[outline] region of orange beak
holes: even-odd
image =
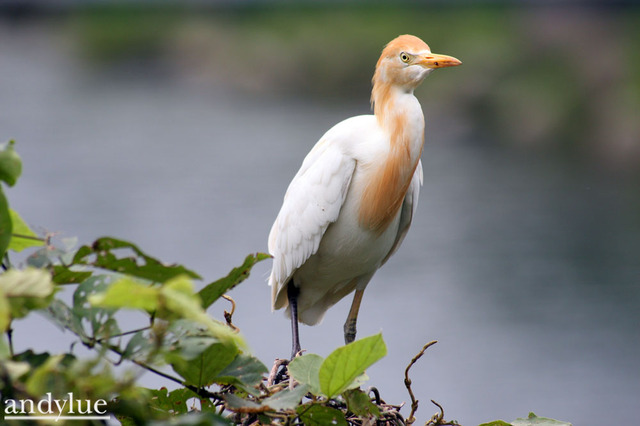
[[[439,68],[455,66],[461,65],[461,61],[454,57],[446,55],[432,53],[428,53],[420,56],[417,63],[427,68]]]

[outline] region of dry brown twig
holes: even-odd
[[[232,317],[234,313],[236,308],[236,304],[234,300],[229,296],[225,294],[224,293],[221,297],[225,299],[231,303],[232,307],[231,306],[231,311],[229,312],[225,310],[224,313],[224,317],[226,321],[227,325],[228,325],[235,331],[239,331],[239,330],[232,322]]]
[[[406,420],[406,424],[410,425],[414,423],[416,419],[414,415],[418,408],[418,400],[416,399],[411,387],[412,382],[409,376],[409,371],[412,366],[422,357],[427,349],[433,345],[437,343],[437,341],[432,341],[423,346],[422,350],[415,356],[414,356],[405,370],[405,375],[404,384],[407,389],[411,399],[411,411],[409,416]]]
[[[444,410],[442,406],[432,399],[431,402],[439,408],[440,412],[433,415],[431,419],[424,426],[462,426],[458,422],[454,420],[452,421],[448,421],[444,420]]]
[[[276,378],[278,374],[280,367],[288,365],[289,360],[276,358],[274,364],[271,369],[267,382],[267,386],[270,387],[276,384]]]

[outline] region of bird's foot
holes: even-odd
[[[356,333],[357,333],[356,326],[356,321],[355,319],[350,321],[348,320],[344,325],[344,338],[345,344],[348,344],[354,341],[355,341]]]
[[[305,350],[302,350],[299,343],[296,346],[295,342],[292,349],[291,357],[291,361],[292,360],[301,355],[304,351]]]

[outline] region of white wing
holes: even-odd
[[[413,217],[417,209],[419,194],[423,181],[423,173],[421,161],[420,159],[419,161],[401,208],[400,222],[399,223],[398,232],[393,246],[389,253],[383,261],[382,264],[386,263],[389,258],[397,251],[409,230]]]
[[[355,159],[343,152],[340,144],[325,135],[308,154],[298,172],[290,184],[285,195],[283,204],[269,235],[269,251],[273,256],[273,267],[269,281],[272,288],[272,309],[278,309],[284,305],[285,301],[276,304],[277,295],[293,274],[305,261],[317,251],[323,235],[329,225],[337,220],[346,196],[356,164]]]

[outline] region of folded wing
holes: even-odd
[[[419,194],[423,181],[423,173],[421,161],[419,161],[404,199],[401,209],[400,220],[398,228],[398,232],[393,246],[389,253],[385,258],[382,263],[383,264],[398,250],[408,232],[414,215],[417,209]]]
[[[274,257],[272,270],[269,283],[272,287],[272,309],[278,309],[286,305],[287,297],[277,297],[296,270],[310,257],[317,252],[321,239],[329,225],[337,220],[349,188],[356,164],[355,159],[345,154],[339,145],[322,138],[306,157],[300,169],[290,184],[285,195],[283,204],[269,235],[269,251]]]

